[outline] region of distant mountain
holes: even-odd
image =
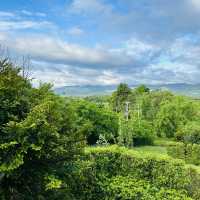
[[[58,88],[55,89],[55,92],[60,95],[71,96],[85,96],[102,95],[108,95],[112,93],[117,87],[117,85],[84,85],[80,86],[78,85],[76,86],[66,86]]]
[[[55,93],[60,95],[67,96],[84,96],[103,95],[108,95],[115,91],[117,87],[117,85],[80,85],[82,86],[76,85],[78,86],[66,86],[58,88],[55,88]],[[191,84],[179,83],[181,84],[173,84],[153,85],[148,85],[149,88],[153,90],[168,90],[175,93],[184,95],[196,97],[200,97],[200,84],[193,85]],[[129,87],[133,88],[137,87],[137,85],[132,85]]]

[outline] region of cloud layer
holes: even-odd
[[[0,11],[0,44],[6,46],[16,55],[28,55],[32,60],[32,73],[35,78],[34,83],[41,81],[54,83],[56,87],[65,85],[96,84],[116,84],[122,82],[126,82],[131,84],[148,83],[152,84],[163,83],[199,83],[200,69],[200,26],[198,19],[200,16],[200,4],[198,0],[186,0],[168,1],[154,0],[150,1],[146,0],[137,1],[127,0],[118,0],[114,1],[108,0],[74,0],[63,5],[59,4],[55,7],[47,8],[47,12],[42,12],[38,9],[33,10],[27,9],[11,11],[3,10]]]

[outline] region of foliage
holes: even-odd
[[[96,143],[99,139],[100,135],[104,137],[109,143],[114,143],[117,137],[118,131],[118,115],[115,113],[107,109],[99,107],[93,103],[92,103],[82,100],[78,101],[75,101],[73,105],[78,116],[80,125],[88,124],[87,125],[88,127],[86,135],[88,144],[96,144]]]
[[[113,111],[119,112],[123,112],[124,110],[125,102],[128,101],[129,97],[131,94],[131,90],[128,86],[128,85],[124,83],[120,83],[116,91],[114,92],[113,93],[111,99],[111,103]]]
[[[141,94],[150,92],[150,90],[147,86],[143,85],[141,85],[137,87],[134,92],[137,94]]]
[[[132,101],[131,104],[131,112],[136,112],[136,114],[140,113],[140,117],[153,123],[155,121],[157,113],[158,113],[162,104],[166,101],[170,101],[174,98],[172,94],[168,92],[162,91],[154,91],[150,92],[142,93],[133,92],[133,94],[138,94],[136,95],[135,95],[135,99],[132,104]],[[137,91],[137,88],[136,89]]]
[[[188,123],[178,129],[176,135],[175,135],[177,140],[187,143],[198,144],[200,144],[200,125],[198,121],[189,121]]]
[[[78,171],[74,175],[74,179],[76,183],[72,189],[72,190],[75,195],[76,199],[86,200],[99,199],[174,199],[199,199],[199,185],[200,176],[193,168],[186,168],[183,162],[164,157],[151,155],[142,155],[132,150],[129,150],[125,148],[120,148],[116,146],[110,146],[106,147],[87,148],[85,157],[82,160],[78,161]]]
[[[127,121],[122,118],[120,121],[120,128],[118,140],[120,145],[121,144],[127,146],[131,146],[146,145],[153,144],[154,136],[155,138],[151,124],[148,121],[140,119],[135,118],[131,118],[131,119]]]
[[[0,195],[1,199],[42,199],[46,198],[51,199],[51,192],[45,190],[55,190],[54,194],[59,193],[59,188],[65,186],[60,173],[64,168],[66,164],[73,162],[82,151],[84,144],[84,136],[85,126],[78,126],[78,119],[72,108],[63,98],[55,96],[50,90],[49,85],[40,86],[39,89],[32,88],[30,82],[20,75],[20,68],[13,67],[13,64],[6,61],[2,61],[0,67],[0,97],[1,101],[0,110],[1,114],[0,125]],[[68,194],[67,189],[64,193]]]
[[[30,80],[22,76],[21,69],[6,60],[0,60],[0,67],[0,188],[0,196],[1,200],[14,199],[18,200],[49,199],[69,199],[73,200],[114,199],[181,199],[185,200],[200,199],[200,176],[194,168],[189,168],[182,162],[157,153],[149,153],[154,151],[165,151],[165,147],[158,146],[167,146],[169,156],[184,159],[187,163],[200,164],[200,127],[199,123],[200,115],[200,102],[189,98],[176,96],[168,92],[152,91],[144,85],[132,90],[125,84],[120,84],[111,97],[88,97],[84,99],[76,98],[64,98],[57,96],[52,92],[51,85],[42,83],[38,88],[33,88]],[[171,139],[164,142],[155,142],[158,147],[147,147],[148,153],[140,152],[134,146],[154,144],[155,136],[173,138],[184,143],[176,143]],[[89,145],[97,144],[104,147],[86,148],[85,154],[83,150],[86,140]],[[130,102],[128,118],[124,119],[125,103]],[[118,143],[123,146],[134,147],[135,151],[120,147],[108,145]]]
[[[200,165],[200,145],[195,144],[191,144],[177,143],[176,145],[170,146],[167,148],[168,152],[169,155],[175,158],[177,158],[185,160],[186,162],[191,164]]]
[[[187,197],[188,196],[184,194],[184,191],[179,191],[171,189],[162,188],[158,190],[158,189],[147,181],[141,180],[137,180],[131,177],[127,176],[123,177],[124,176],[117,176],[113,178],[112,178],[108,187],[108,197],[105,198],[111,200],[119,199],[124,200],[131,199],[152,200],[162,200],[160,199],[172,200],[176,199],[177,200],[191,200],[191,198]]]
[[[176,97],[171,101],[167,101],[162,104],[160,109],[158,113],[157,113],[155,125],[156,131],[159,136],[169,137],[174,137],[175,134],[179,127],[187,123],[187,121],[192,120],[196,114],[195,113],[195,104],[191,101],[182,97]]]
[[[20,71],[20,69],[16,67],[14,68],[11,63],[10,63],[6,60],[1,60],[0,63],[0,116],[0,128],[1,130],[2,126],[11,120],[14,121],[19,121],[27,116],[26,115],[26,114],[29,110],[31,106],[29,102],[29,99],[31,90],[31,86],[28,80],[24,79],[23,77],[19,75]]]

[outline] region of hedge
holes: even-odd
[[[200,165],[200,145],[194,144],[190,144],[178,143],[175,145],[169,146],[167,149],[168,155],[169,155],[175,158],[183,159],[188,163],[196,165]]]
[[[115,146],[109,146],[105,147],[90,147],[86,149],[85,156],[80,159],[77,165],[77,169],[74,175],[75,187],[71,189],[77,199],[87,200],[100,199],[141,199],[146,200],[145,194],[153,197],[148,199],[174,199],[179,200],[200,199],[200,175],[193,167],[187,167],[183,161],[170,158],[166,156],[142,155],[132,150],[128,150],[127,148]],[[140,191],[140,197],[126,197],[124,190],[128,192],[132,195],[136,195],[138,188]],[[131,185],[131,181],[135,185],[133,188]],[[116,183],[117,179],[121,180]],[[150,191],[146,190],[150,187]],[[118,193],[118,197],[114,196]],[[117,191],[113,193],[110,191],[116,191]]]

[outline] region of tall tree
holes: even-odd
[[[84,131],[84,126],[79,126],[77,117],[73,109],[63,98],[55,96],[49,89],[48,85],[41,86],[39,89],[32,88],[30,81],[20,75],[20,68],[16,67],[11,63],[6,61],[0,61],[0,101],[1,99],[0,111],[0,196],[2,200],[13,199],[13,200],[30,199],[51,199],[51,194],[55,197],[54,195],[59,194],[59,190],[65,190],[65,195],[69,195],[68,188],[70,182],[67,183],[63,181],[63,174],[67,173],[67,167],[82,151],[85,142]]]
[[[129,97],[131,93],[131,90],[128,85],[124,83],[120,83],[117,89],[112,95],[111,101],[112,103],[113,110],[116,110],[114,111],[119,112],[124,111],[125,102],[128,101]]]

